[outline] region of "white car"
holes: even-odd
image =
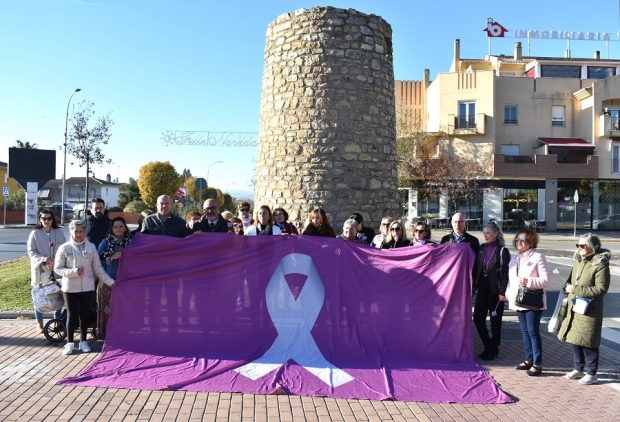
[[[592,230],[611,230],[617,228],[620,224],[620,214],[612,214],[612,215],[601,217],[603,218],[593,220],[590,228],[590,222],[588,221],[584,223],[584,228],[588,229],[592,228]]]

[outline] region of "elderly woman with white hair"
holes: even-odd
[[[75,326],[75,320],[79,319],[81,341],[78,346],[83,353],[87,353],[91,351],[87,341],[87,324],[90,299],[95,289],[95,276],[102,282],[110,286],[114,285],[115,280],[108,276],[101,264],[97,250],[94,244],[85,239],[86,224],[80,220],[74,220],[69,224],[70,236],[69,241],[60,246],[56,254],[54,265],[55,272],[62,276],[62,289],[67,311],[67,343],[63,350],[63,354],[68,355],[72,354],[74,349],[74,334],[71,328]]]
[[[598,383],[597,375],[599,360],[599,348],[601,343],[604,303],[603,298],[609,289],[610,281],[610,271],[609,264],[611,257],[610,251],[602,248],[600,239],[591,232],[580,237],[577,244],[577,250],[574,255],[575,262],[569,279],[563,289],[568,295],[568,306],[567,313],[558,334],[558,338],[572,345],[574,362],[574,370],[566,374],[566,378],[571,380],[581,378],[578,383],[586,385]]]
[[[358,236],[358,230],[357,232],[358,222],[354,219],[349,219],[344,222],[343,227],[343,233],[336,238],[363,244],[368,244],[366,238],[367,237]]]

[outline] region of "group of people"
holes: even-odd
[[[542,371],[542,340],[539,329],[543,312],[546,308],[546,289],[552,283],[545,255],[537,250],[539,235],[531,229],[520,230],[512,240],[518,254],[512,255],[506,247],[501,227],[492,221],[483,228],[484,243],[466,231],[464,214],[457,213],[452,218],[452,232],[442,238],[440,243],[467,243],[475,253],[476,258],[472,267],[472,292],[474,299],[473,321],[485,349],[478,356],[485,361],[499,357],[504,302],[508,300],[510,309],[516,311],[522,332],[525,360],[515,368],[537,377]],[[53,212],[44,208],[39,214],[39,221],[28,239],[28,253],[31,259],[31,283],[33,287],[48,283],[53,273],[62,279],[62,289],[67,309],[67,327],[80,320],[80,350],[89,352],[86,323],[89,302],[95,289],[95,277],[99,279],[97,332],[100,339],[105,337],[111,292],[122,250],[131,244],[133,234],[122,217],[108,218],[103,199],[93,199],[85,221],[75,220],[69,225],[70,237],[68,243],[58,227]],[[431,228],[424,222],[416,222],[409,240],[404,223],[386,216],[382,219],[378,235],[372,228],[364,226],[363,217],[357,212],[344,222],[341,235],[337,235],[322,207],[310,212],[306,226],[301,230],[288,221],[288,213],[282,208],[271,209],[265,205],[260,206],[252,219],[250,203],[239,202],[236,216],[228,212],[220,213],[216,199],[207,199],[203,205],[203,213],[191,211],[185,220],[173,214],[170,196],[162,195],[157,200],[157,212],[142,212],[137,233],[183,237],[215,232],[251,236],[296,234],[337,238],[385,249],[436,244],[431,239]],[[603,297],[609,288],[610,276],[609,266],[610,252],[602,248],[600,240],[594,233],[580,236],[574,257],[575,261],[571,274],[562,289],[568,296],[568,309],[558,334],[560,339],[573,345],[574,370],[565,375],[569,379],[579,379],[582,384],[596,384],[603,315]],[[543,291],[543,308],[534,310],[518,306],[516,301],[520,286]],[[578,297],[591,300],[586,313],[573,312],[573,299]],[[67,343],[62,353],[71,354],[74,349],[73,331],[68,329]],[[35,311],[39,333],[43,331],[43,315]],[[487,315],[490,320],[491,334],[486,327]]]

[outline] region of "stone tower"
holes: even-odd
[[[399,218],[398,203],[395,123],[394,81],[392,57],[392,34],[390,25],[379,16],[329,7],[315,7],[281,15],[269,25],[266,38],[255,190],[255,209],[264,204],[272,207],[280,206],[287,210],[292,221],[303,222],[313,208],[322,207],[328,213],[337,232],[341,232],[342,224],[354,211],[363,214],[365,226],[377,229],[384,214]]]

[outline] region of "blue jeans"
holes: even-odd
[[[43,314],[40,312],[35,310],[35,315],[37,322],[43,322]],[[62,308],[54,312],[54,319],[59,319],[61,316],[62,312]]]
[[[523,338],[523,343],[525,354],[525,361],[537,366],[542,365],[542,340],[539,329],[543,311],[542,310],[536,311],[526,310],[528,311],[517,311],[517,313]]]

